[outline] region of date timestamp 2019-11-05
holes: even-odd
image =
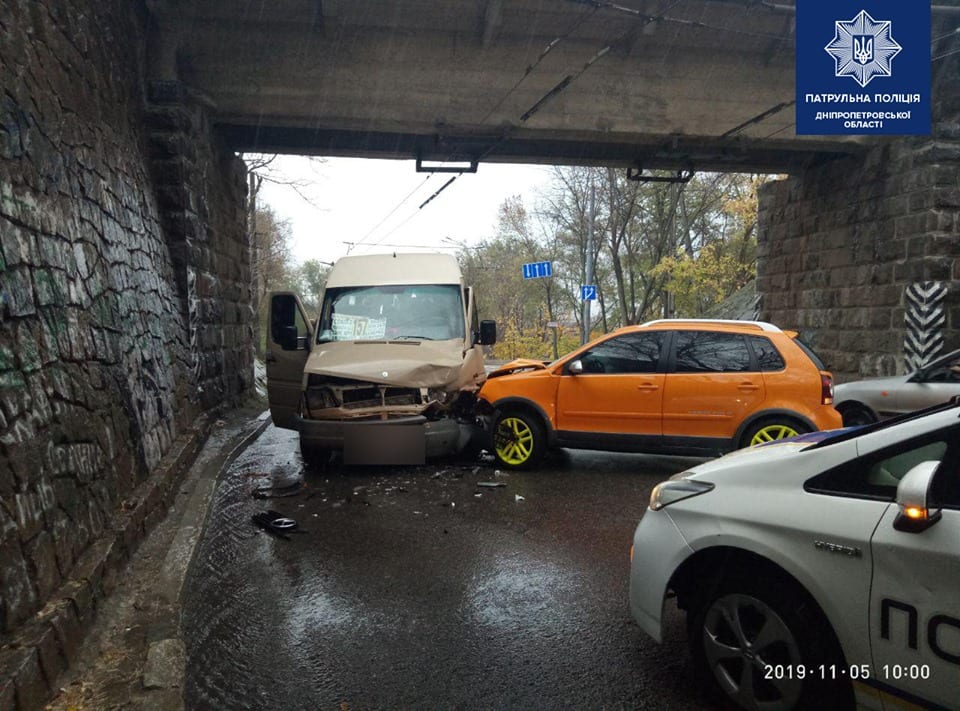
[[[842,679],[859,680],[876,679],[882,681],[913,680],[928,680],[931,675],[930,665],[924,664],[884,664],[875,668],[867,664],[851,665],[847,666],[832,664],[811,665],[795,664],[768,664],[763,667],[764,679],[774,681],[792,679],[800,680],[807,679]]]

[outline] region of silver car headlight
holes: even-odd
[[[714,484],[697,480],[683,478],[685,474],[680,474],[655,486],[651,493],[650,498],[649,508],[656,511],[679,501],[706,493],[714,489]]]

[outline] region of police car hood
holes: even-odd
[[[743,472],[746,476],[757,476],[761,478],[776,477],[779,472],[788,472],[793,469],[786,461],[794,458],[815,445],[823,443],[848,431],[847,429],[814,432],[761,445],[739,449],[694,467],[686,475],[712,482],[718,475],[729,476]]]
[[[476,348],[464,353],[462,341],[455,339],[440,341],[368,341],[336,342],[315,344],[306,364],[305,373],[401,387],[434,388],[447,390],[478,386],[484,377],[483,361]]]

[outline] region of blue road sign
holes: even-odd
[[[581,299],[585,301],[591,301],[597,299],[597,287],[594,285],[581,285]]]
[[[523,278],[527,279],[548,277],[552,277],[552,265],[550,261],[522,264],[522,270]]]

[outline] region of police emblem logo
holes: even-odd
[[[876,21],[867,12],[862,10],[850,21],[835,21],[835,38],[823,49],[835,59],[835,77],[849,76],[863,88],[877,76],[892,76],[892,59],[903,49],[892,37],[892,23],[888,21]]]
[[[873,61],[873,52],[874,40],[873,36],[865,35],[855,35],[853,38],[853,55],[856,62],[865,65]]]

